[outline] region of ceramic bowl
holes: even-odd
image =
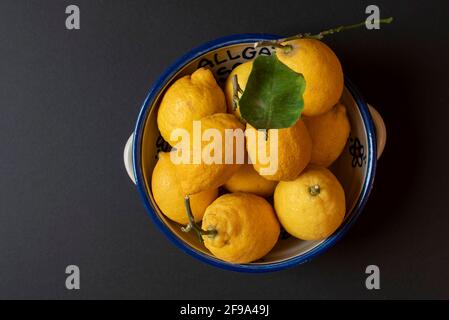
[[[274,271],[298,265],[307,261],[326,250],[343,236],[361,213],[373,186],[377,160],[384,148],[386,136],[385,126],[379,114],[373,108],[368,106],[351,82],[346,77],[344,93],[341,100],[347,108],[347,112],[351,125],[351,133],[343,153],[331,168],[345,189],[347,213],[343,225],[332,235],[323,241],[302,241],[288,235],[284,234],[270,253],[261,260],[247,264],[231,264],[216,258],[200,243],[194,234],[181,232],[181,226],[166,218],[159,210],[152,196],[151,183],[151,176],[159,151],[167,151],[169,147],[159,134],[156,122],[158,106],[165,89],[178,78],[191,73],[200,67],[209,67],[213,72],[220,85],[234,67],[243,62],[252,60],[261,54],[270,54],[274,48],[264,47],[255,49],[253,45],[258,41],[280,38],[274,35],[246,34],[222,38],[205,44],[191,51],[179,59],[163,73],[150,90],[141,108],[134,131],[126,144],[124,154],[125,166],[139,193],[149,215],[158,228],[176,245],[185,252],[200,260],[215,266],[234,271],[259,272]]]

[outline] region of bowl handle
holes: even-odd
[[[386,142],[387,134],[385,123],[383,119],[377,110],[369,104],[368,105],[375,127],[376,131],[377,143],[377,158],[378,160],[381,156],[384,150]]]
[[[136,184],[136,180],[133,167],[133,158],[132,151],[133,145],[132,147],[134,135],[135,134],[131,134],[131,135],[125,144],[123,158],[124,156],[124,162],[125,168],[131,180],[134,184]]]

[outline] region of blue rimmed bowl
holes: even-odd
[[[351,133],[343,153],[331,168],[345,189],[347,213],[343,224],[333,235],[322,241],[303,241],[286,235],[282,236],[271,252],[261,260],[248,264],[231,264],[216,258],[202,245],[194,235],[182,232],[178,224],[167,219],[161,212],[153,199],[151,187],[151,174],[157,160],[156,154],[160,151],[167,151],[169,146],[161,137],[157,128],[156,118],[160,100],[166,88],[178,78],[191,73],[200,67],[209,67],[213,72],[221,85],[232,69],[240,63],[254,59],[259,55],[270,55],[273,49],[269,47],[254,48],[255,42],[280,38],[274,35],[245,34],[221,38],[198,47],[180,58],[163,73],[150,90],[141,108],[134,131],[125,146],[124,155],[125,166],[139,193],[149,215],[158,228],[177,246],[185,252],[202,261],[218,267],[234,271],[255,272],[277,271],[304,263],[326,250],[343,236],[359,216],[367,200],[373,185],[377,160],[383,150],[386,139],[386,132],[384,123],[378,112],[367,104],[349,80],[345,78],[345,89],[341,99],[347,108],[347,113],[351,123]]]

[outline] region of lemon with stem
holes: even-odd
[[[204,245],[210,250],[212,254],[218,258],[231,263],[249,263],[257,260],[269,253],[276,243],[280,233],[280,226],[272,206],[263,198],[252,194],[244,193],[232,193],[223,195],[214,201],[206,210],[202,223],[202,227],[200,227],[193,221],[193,217],[189,208],[189,200],[186,196],[186,209],[191,221],[184,231],[188,231],[193,230],[201,236],[204,241]]]
[[[268,46],[277,47],[276,52],[280,61],[296,72],[303,74],[306,81],[306,88],[304,94],[304,107],[303,114],[307,116],[314,116],[325,113],[333,107],[338,101],[342,93],[344,82],[342,68],[340,62],[335,54],[326,44],[321,41],[325,36],[353,29],[366,27],[366,22],[364,21],[359,23],[345,26],[341,26],[322,31],[317,34],[306,33],[294,35],[286,38],[275,40],[261,41],[256,43],[254,47]],[[392,22],[394,18],[390,17],[389,18],[379,19],[373,21],[379,24],[388,24]]]
[[[280,182],[277,186],[274,195],[274,204],[276,212],[280,222],[287,232],[296,237],[303,240],[322,240],[334,233],[343,221],[345,214],[345,194],[343,188],[335,176],[327,168],[313,167],[309,167],[296,179],[293,181]]]
[[[304,103],[303,115],[310,116],[315,116],[326,112],[332,108],[338,101],[342,95],[344,83],[343,71],[339,60],[333,51],[323,42],[313,39],[296,39],[284,43],[292,48],[287,51],[281,50],[277,51],[278,59],[283,63],[296,72],[303,74],[306,82],[306,87],[303,95]]]

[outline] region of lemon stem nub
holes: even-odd
[[[320,194],[320,186],[318,185],[314,185],[309,187],[309,192],[312,196],[316,196]]]
[[[188,217],[189,223],[186,227],[182,227],[181,230],[184,232],[189,232],[192,230],[196,233],[201,241],[203,241],[202,236],[205,235],[212,238],[217,234],[217,230],[213,229],[208,230],[204,230],[199,226],[195,223],[194,217],[192,213],[190,203],[190,199],[188,195],[187,194],[184,198],[184,200],[185,206]]]
[[[282,49],[283,49],[285,54],[291,53],[290,52],[293,50],[293,46],[289,45],[283,45]]]

